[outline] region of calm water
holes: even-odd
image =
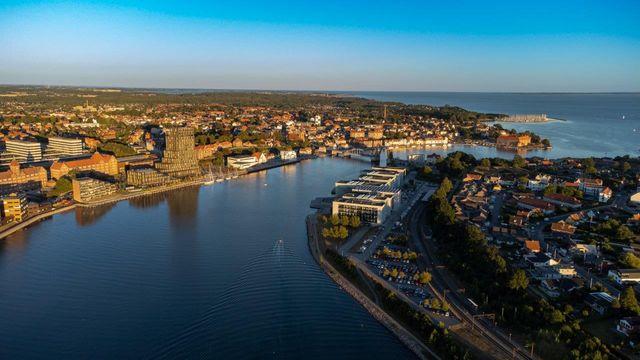
[[[530,130],[545,138],[549,138],[553,146],[553,150],[529,152],[527,156],[539,156],[554,158],[573,156],[577,157],[630,155],[640,156],[640,93],[610,94],[568,94],[522,93],[457,93],[435,92],[353,92],[352,95],[385,101],[394,101],[412,104],[454,105],[476,111],[512,114],[535,113],[545,113],[552,118],[566,120],[539,124],[524,124],[502,123],[504,128],[513,128],[519,131]],[[461,147],[447,150],[461,150],[470,152],[479,157],[488,156],[513,157],[513,153],[475,147]]]
[[[207,187],[186,189],[163,195],[151,196],[96,209],[76,211],[57,216],[0,242],[0,358],[364,358],[408,358],[412,355],[384,328],[323,274],[308,254],[304,220],[310,199],[330,193],[334,180],[354,176],[366,164],[353,161],[326,158],[310,161]]]

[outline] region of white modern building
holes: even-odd
[[[332,215],[347,216],[359,216],[362,222],[372,224],[382,224],[389,215],[391,211],[391,208],[384,199],[376,199],[375,195],[347,196],[346,195],[335,199],[332,203]]]
[[[12,159],[14,159],[20,162],[34,162],[42,160],[42,144],[38,142],[33,141],[29,141],[17,140],[10,139],[6,141],[6,154]]]
[[[49,141],[46,150],[47,156],[55,157],[78,156],[83,155],[83,143],[82,139],[76,138],[51,137],[47,140]]]
[[[381,224],[400,203],[401,199],[401,192],[399,188],[404,182],[404,178],[407,172],[406,168],[394,167],[375,167],[363,171],[359,179],[346,181],[339,181],[335,183],[334,191],[339,196],[332,201],[332,214],[335,215],[359,216],[363,223],[377,224]]]
[[[283,150],[281,151],[280,152],[280,158],[283,160],[293,160],[297,158],[297,155],[295,151],[293,150]]]
[[[241,169],[247,169],[258,164],[264,163],[267,161],[266,156],[262,153],[257,153],[249,155],[236,155],[227,157],[227,165],[234,168]]]

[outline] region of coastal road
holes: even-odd
[[[462,290],[456,284],[454,277],[444,268],[435,255],[435,247],[427,233],[425,218],[426,214],[424,204],[419,204],[411,215],[408,223],[411,239],[422,255],[421,259],[426,267],[432,270],[432,284],[443,296],[449,304],[453,314],[461,320],[469,324],[472,328],[476,328],[484,339],[495,347],[501,354],[500,358],[534,359],[525,348],[513,341],[489,321],[476,319],[473,315],[473,310],[471,305],[462,294]]]

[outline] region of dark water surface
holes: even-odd
[[[308,252],[304,219],[311,199],[329,194],[335,179],[354,177],[366,164],[353,161],[326,158],[276,169],[207,187],[195,187],[160,195],[150,196],[95,209],[81,209],[54,217],[0,242],[0,358],[322,358],[406,358],[412,356],[399,341],[329,279],[316,265]]]

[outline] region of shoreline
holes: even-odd
[[[4,240],[7,237],[39,221],[53,216],[60,213],[75,209],[76,207],[91,208],[118,202],[148,195],[156,194],[193,186],[200,186],[204,185],[205,179],[182,182],[166,186],[158,187],[136,192],[124,194],[120,194],[107,198],[103,198],[96,201],[86,202],[81,203],[77,202],[62,208],[55,209],[38,214],[22,222],[13,224],[12,226],[0,231],[0,240]],[[238,177],[271,169],[299,163],[305,160],[314,159],[311,157],[302,157],[297,159],[275,164],[268,164],[268,165],[243,174],[238,175]]]
[[[1,231],[0,232],[0,240],[3,240],[7,237],[39,221],[53,216],[54,215],[74,209],[78,204],[72,204],[64,207],[41,213],[31,217],[28,219],[19,223],[17,223],[10,227]]]
[[[551,150],[553,147],[535,146],[530,146],[518,148],[504,148],[498,147],[495,143],[484,140],[470,140],[468,141],[460,141],[452,142],[446,145],[415,145],[395,146],[387,147],[388,150],[395,151],[418,150],[427,150],[431,149],[438,150],[446,150],[457,146],[480,147],[493,148],[493,149],[517,153],[517,152],[536,151],[544,151]]]
[[[545,124],[559,122],[567,122],[569,121],[565,119],[555,118],[549,118],[545,121],[520,121],[498,120],[492,120],[487,122],[487,123],[491,123],[518,124]]]
[[[370,299],[359,289],[347,279],[329,263],[324,260],[317,237],[317,230],[313,218],[316,214],[314,213],[306,216],[307,240],[309,250],[315,262],[331,280],[362,306],[372,317],[391,332],[406,347],[420,359],[427,359],[429,358],[442,359],[423,343],[423,342]]]

